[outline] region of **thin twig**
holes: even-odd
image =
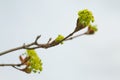
[[[1,56],[8,53],[22,49],[26,49],[26,48],[31,46],[35,44],[33,43],[29,43],[31,44],[24,45],[14,48],[1,52],[0,51],[0,56]]]
[[[29,56],[24,62],[17,64],[0,64],[0,66],[21,66],[25,64],[30,58]]]
[[[0,64],[0,66],[19,66],[23,64],[21,63],[19,64]]]
[[[85,33],[81,34],[80,34],[67,38],[65,41],[71,40],[78,37],[85,35]]]
[[[38,39],[42,36],[40,35],[38,36],[37,36],[35,40],[35,44],[38,44],[38,41],[37,43]]]
[[[53,38],[49,38],[48,42],[46,43],[49,44],[52,39]]]

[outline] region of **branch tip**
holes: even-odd
[[[46,43],[49,44],[52,39],[53,38],[49,38],[48,42]]]
[[[38,35],[35,40],[35,44],[39,44],[37,42],[38,40],[41,36],[42,35]]]

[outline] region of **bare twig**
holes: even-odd
[[[24,45],[14,48],[1,52],[0,51],[0,56],[1,56],[8,53],[22,49],[25,49],[35,44],[33,43],[29,43],[31,44]]]
[[[48,42],[46,43],[49,44],[52,39],[53,38],[49,38]]]
[[[0,64],[0,66],[21,66],[23,64],[21,63],[19,64]]]
[[[17,64],[0,64],[0,66],[21,66],[25,64],[30,58],[28,57],[24,62]]]
[[[27,57],[24,59],[25,60],[18,64],[0,64],[0,66],[10,66],[18,70],[23,71],[27,73],[27,71],[25,71],[26,69],[29,65],[26,63],[29,61],[30,57]],[[24,66],[22,65],[26,65],[26,67],[22,69],[18,68],[19,67]]]
[[[84,34],[80,34],[67,38],[65,41],[71,40],[78,37],[85,35],[87,33],[82,33]]]
[[[35,44],[38,44],[38,41],[37,43],[38,39],[42,36],[40,35],[38,36],[37,36],[35,40]]]

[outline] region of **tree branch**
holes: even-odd
[[[75,31],[71,33],[62,40],[59,42],[55,42],[55,40],[51,41],[52,39],[53,38],[49,38],[48,42],[44,44],[40,44],[36,41],[38,41],[39,38],[40,40],[41,35],[37,36],[34,42],[28,44],[24,44],[21,46],[14,48],[1,52],[0,51],[0,56],[1,56],[8,53],[19,50],[24,49],[33,49],[42,48],[46,49],[51,47],[56,46],[60,43],[64,41],[72,40],[72,39],[76,38],[85,34],[85,33],[73,36],[72,36],[75,32]],[[34,47],[34,45],[35,45],[35,46]]]
[[[90,24],[87,24],[94,21],[94,16],[93,18],[92,14],[87,14],[88,13],[92,13],[86,10],[86,9],[82,11],[82,13],[83,11],[86,17],[84,17],[89,19],[84,19],[81,17],[82,16],[78,14],[79,16],[77,20],[76,26],[73,32],[72,32],[65,37],[64,37],[61,35],[60,35],[55,39],[52,40],[52,38],[48,38],[50,39],[45,43],[44,44],[38,43],[39,38],[40,40],[41,35],[37,36],[33,42],[26,44],[25,43],[22,45],[18,47],[13,48],[8,50],[6,50],[2,52],[0,52],[0,56],[4,55],[11,52],[23,49],[28,49],[26,50],[30,49],[28,50],[33,49],[43,48],[45,49],[59,45],[61,42],[61,45],[63,41],[73,40],[72,39],[88,34],[86,35],[93,34],[97,31],[97,28],[94,26]],[[23,56],[19,56],[19,58],[21,62],[20,64],[0,64],[0,66],[11,66],[16,69],[27,73],[32,73],[30,72],[34,69],[30,69],[30,65],[34,65],[35,64],[31,64],[28,60],[29,60],[31,56],[27,56],[24,58],[21,57]],[[83,29],[87,27],[89,29],[85,32],[81,34],[75,35],[74,34]],[[24,64],[26,67],[22,69],[20,69]],[[42,70],[40,67],[40,71]],[[80,13],[80,14],[84,15],[81,13]],[[80,21],[83,20],[82,22]],[[87,13],[85,12],[87,11]]]

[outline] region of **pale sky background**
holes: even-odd
[[[2,51],[19,46],[23,45],[23,43],[29,43],[33,41],[37,35],[42,35],[41,39],[38,41],[41,43],[45,43],[51,36],[53,39],[59,34],[68,35],[75,27],[77,17],[77,13],[78,11],[86,8],[92,11],[95,17],[95,24],[99,25],[98,26],[98,31],[95,35],[89,36],[83,36],[75,39],[71,41],[65,42],[64,45],[60,45],[46,50],[44,49],[37,49],[37,51],[42,60],[43,64],[43,71],[39,74],[27,74],[23,72],[21,72],[11,67],[0,67],[0,80],[120,80],[120,25],[119,27],[120,19],[120,0],[0,0],[0,46],[0,51]],[[3,56],[0,56],[0,63],[19,63],[19,61],[18,56],[23,53],[24,53],[24,50],[20,50]],[[78,34],[80,33],[79,31]]]

